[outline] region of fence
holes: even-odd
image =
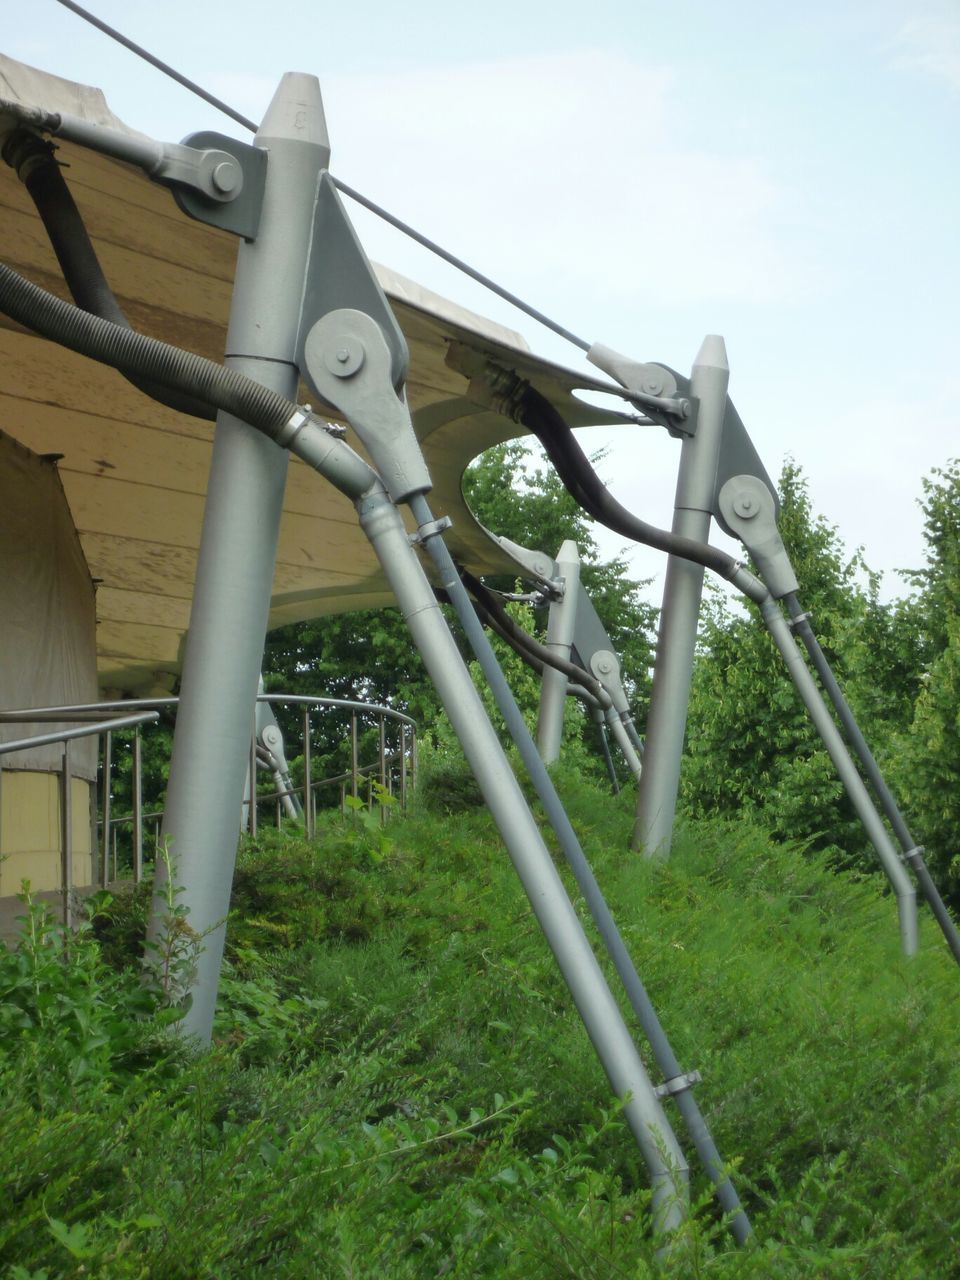
[[[145,844],[159,839],[164,814],[159,797],[144,796],[144,728],[157,726],[162,716],[175,716],[178,698],[162,698],[0,711],[0,724],[68,723],[71,727],[0,743],[0,791],[2,795],[4,756],[52,744],[63,744],[59,779],[59,857],[63,923],[72,924],[74,880],[71,742],[95,736],[99,739],[98,779],[91,802],[91,845],[97,864],[94,883],[103,886],[126,875],[138,883],[143,877]],[[393,795],[403,808],[416,781],[417,745],[415,721],[392,708],[362,701],[283,694],[260,695],[257,701],[295,714],[302,734],[298,764],[303,780],[294,786],[288,779],[264,793],[255,786],[258,768],[264,768],[256,734],[251,736],[249,788],[237,823],[255,835],[267,812],[279,828],[291,820],[309,839],[315,836],[319,793],[333,790],[342,811],[349,795],[383,812]],[[331,717],[341,724],[350,762],[347,768],[327,777],[315,777],[313,736],[320,715],[328,732]],[[129,778],[124,812],[115,811],[119,765]],[[0,827],[0,858],[5,853]],[[126,760],[116,748],[126,745]]]

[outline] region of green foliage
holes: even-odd
[[[203,940],[216,926],[211,926],[202,933],[197,932],[188,922],[189,909],[180,899],[183,891],[176,881],[176,868],[166,843],[161,843],[157,851],[157,870],[153,883],[154,910],[157,922],[156,928],[144,938],[142,964],[144,985],[153,994],[160,1009],[164,1010],[166,1020],[177,1023],[189,1010],[196,978],[197,963],[203,950]]]
[[[625,683],[629,685],[633,697],[644,702],[649,693],[648,670],[652,657],[652,637],[657,611],[640,597],[644,583],[631,579],[627,562],[622,555],[607,561],[601,560],[591,521],[568,492],[554,470],[546,462],[540,446],[524,441],[510,441],[487,451],[470,466],[463,477],[463,494],[480,521],[495,533],[524,546],[554,556],[565,539],[576,541],[581,559],[581,579],[621,659]],[[513,581],[491,577],[486,580],[499,589],[514,590]],[[603,461],[603,452],[590,457],[595,466]]]
[[[927,548],[927,567],[910,575],[919,592],[912,605],[926,663],[910,729],[898,736],[893,747],[895,775],[918,838],[926,844],[928,861],[955,903],[960,901],[960,464],[956,460],[924,481],[924,511]]]
[[[820,849],[831,849],[843,862],[874,866],[875,860],[828,757],[784,669],[781,659],[758,614],[733,611],[716,589],[708,595],[693,682],[681,794],[687,813],[696,816],[755,813],[778,838],[799,838]],[[868,572],[859,553],[847,559],[836,530],[812,512],[806,482],[797,467],[788,463],[780,477],[781,531],[802,587],[801,602],[813,615],[813,627],[865,734],[884,765],[893,728],[908,724],[919,684],[919,643],[912,609],[883,606],[879,599],[877,579]]]
[[[165,803],[173,736],[174,714],[168,709],[162,709],[160,722],[141,728],[141,778],[143,813],[162,814]],[[130,817],[133,812],[133,764],[132,731],[126,735],[121,731],[114,735],[113,757],[111,772],[111,801],[113,818]],[[116,826],[118,861],[121,873],[129,874],[133,861],[133,826],[131,822]],[[153,855],[151,834],[148,830],[145,834],[145,855],[149,861]],[[102,794],[102,772],[98,784],[98,794]]]
[[[829,871],[822,859],[742,824],[698,823],[679,835],[669,864],[638,863],[626,855],[632,805],[599,794],[566,771],[559,778],[567,805],[682,1063],[704,1072],[697,1096],[755,1222],[755,1243],[736,1251],[717,1217],[701,1170],[693,1168],[693,1218],[658,1266],[645,1170],[509,864],[482,809],[391,816],[385,830],[363,810],[325,817],[317,844],[265,835],[242,849],[213,1050],[195,1059],[159,1035],[135,970],[109,971],[91,929],[69,940],[69,966],[57,930],[29,923],[16,949],[1,959],[0,1097],[6,1141],[0,1145],[0,1274],[12,1277],[217,1277],[333,1275],[543,1277],[858,1277],[908,1280],[956,1274],[960,1033],[953,1016],[957,975],[938,939],[925,930],[914,962],[899,956],[894,909],[868,881]],[[68,1074],[84,1035],[74,1007],[109,1037],[92,1069]]]
[[[0,1031],[5,1065],[12,1067],[19,1089],[41,1113],[64,1104],[86,1088],[137,1069],[165,1021],[157,999],[129,973],[118,972],[105,965],[87,920],[67,935],[54,920],[47,905],[34,902],[26,885],[22,897],[25,909],[20,934],[13,948],[0,948]]]
[[[639,597],[642,584],[630,579],[624,558],[601,561],[590,522],[551,469],[533,461],[537,456],[522,442],[511,442],[484,453],[465,473],[462,486],[469,505],[488,528],[528,547],[554,555],[565,538],[575,539],[580,550],[584,583],[622,661],[625,684],[638,705],[647,699],[655,610]],[[397,609],[390,609],[327,617],[278,629],[268,635],[263,665],[267,690],[374,700],[411,714],[425,732],[439,734],[440,703]],[[317,774],[333,775],[349,767],[342,721],[316,725],[312,744]],[[497,646],[502,661],[509,669],[511,686],[524,708],[533,717],[539,692],[537,679],[505,646]],[[572,710],[570,738],[591,743],[584,767],[595,768],[594,728]],[[289,742],[300,739],[300,715],[278,711],[278,718]],[[540,634],[545,626],[545,613],[525,616],[524,626]],[[497,589],[514,591],[515,580],[490,578]],[[297,781],[299,761],[291,761]]]

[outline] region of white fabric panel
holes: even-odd
[[[55,464],[43,459],[0,432],[0,697],[0,706],[3,710],[93,702],[98,700],[94,589]],[[56,744],[0,757],[3,769],[59,770],[63,747]],[[96,775],[96,740],[75,741],[70,748],[74,775],[93,780]],[[5,742],[56,730],[58,724],[0,724],[0,740]]]

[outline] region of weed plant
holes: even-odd
[[[627,851],[632,807],[561,773],[565,801],[682,1064],[704,1074],[697,1096],[756,1226],[752,1245],[737,1251],[717,1216],[703,1172],[693,1168],[693,1214],[681,1238],[657,1264],[645,1170],[489,819],[463,786],[451,807],[437,794],[382,829],[363,811],[326,818],[315,842],[267,833],[241,849],[213,1049],[200,1055],[169,1034],[179,1004],[143,982],[135,951],[144,895],[96,902],[95,923],[67,939],[28,901],[19,943],[0,955],[0,1115],[0,1274],[18,1280],[64,1277],[563,1277],[947,1277],[958,1274],[960,1079],[956,971],[931,928],[913,961],[900,957],[894,906],[875,881],[838,873],[801,848],[778,845],[745,824],[691,824],[668,864],[640,863]]]

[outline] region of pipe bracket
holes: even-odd
[[[661,1099],[681,1093],[702,1082],[702,1076],[699,1071],[694,1070],[674,1077],[661,1083],[654,1088],[655,1095]]]
[[[448,516],[443,516],[422,525],[415,531],[407,536],[411,545],[425,544],[430,539],[443,533],[453,525],[452,519]]]

